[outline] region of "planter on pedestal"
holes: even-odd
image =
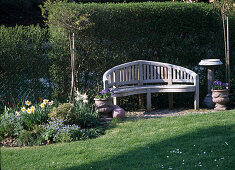
[[[229,102],[229,91],[226,89],[222,89],[224,90],[212,90],[212,100],[215,104],[216,102],[215,108],[213,109],[218,110],[226,110],[227,108],[227,106],[226,106]]]

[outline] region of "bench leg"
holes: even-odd
[[[169,104],[169,108],[172,109],[173,109],[173,93],[169,93],[168,96]]]
[[[151,90],[149,89],[147,89],[147,112],[151,112]]]
[[[196,91],[194,94],[194,109],[197,110],[199,109],[199,92]]]
[[[113,103],[114,105],[118,105],[118,98],[117,97],[113,97]]]

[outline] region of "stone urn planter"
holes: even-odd
[[[216,103],[214,110],[225,110],[227,109],[227,105],[229,102],[229,91],[226,89],[222,89],[224,90],[212,90],[212,100],[215,104]]]
[[[110,98],[104,99],[100,99],[94,98],[95,104],[95,108],[98,112],[100,115],[109,115],[109,113],[111,117],[111,114],[114,108],[114,105],[112,103],[112,99]]]

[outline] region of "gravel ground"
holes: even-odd
[[[169,109],[155,110],[149,113],[148,113],[143,110],[144,111],[140,111],[126,112],[126,118],[129,119],[148,118],[158,118],[174,116],[184,115],[191,114],[203,114],[207,113],[216,112],[215,110],[210,109],[201,109],[197,110],[184,108],[180,108],[176,109]]]

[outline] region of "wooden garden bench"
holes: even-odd
[[[150,61],[142,60],[130,62],[123,64],[119,65],[112,68],[105,72],[103,76],[103,81],[104,89],[111,89],[114,104],[117,104],[117,97],[127,96],[131,95],[142,94],[147,94],[147,111],[151,111],[151,93],[168,93],[169,97],[169,107],[172,108],[173,106],[173,92],[194,92],[194,108],[196,111],[199,107],[199,76],[194,72],[186,68],[166,63]]]

